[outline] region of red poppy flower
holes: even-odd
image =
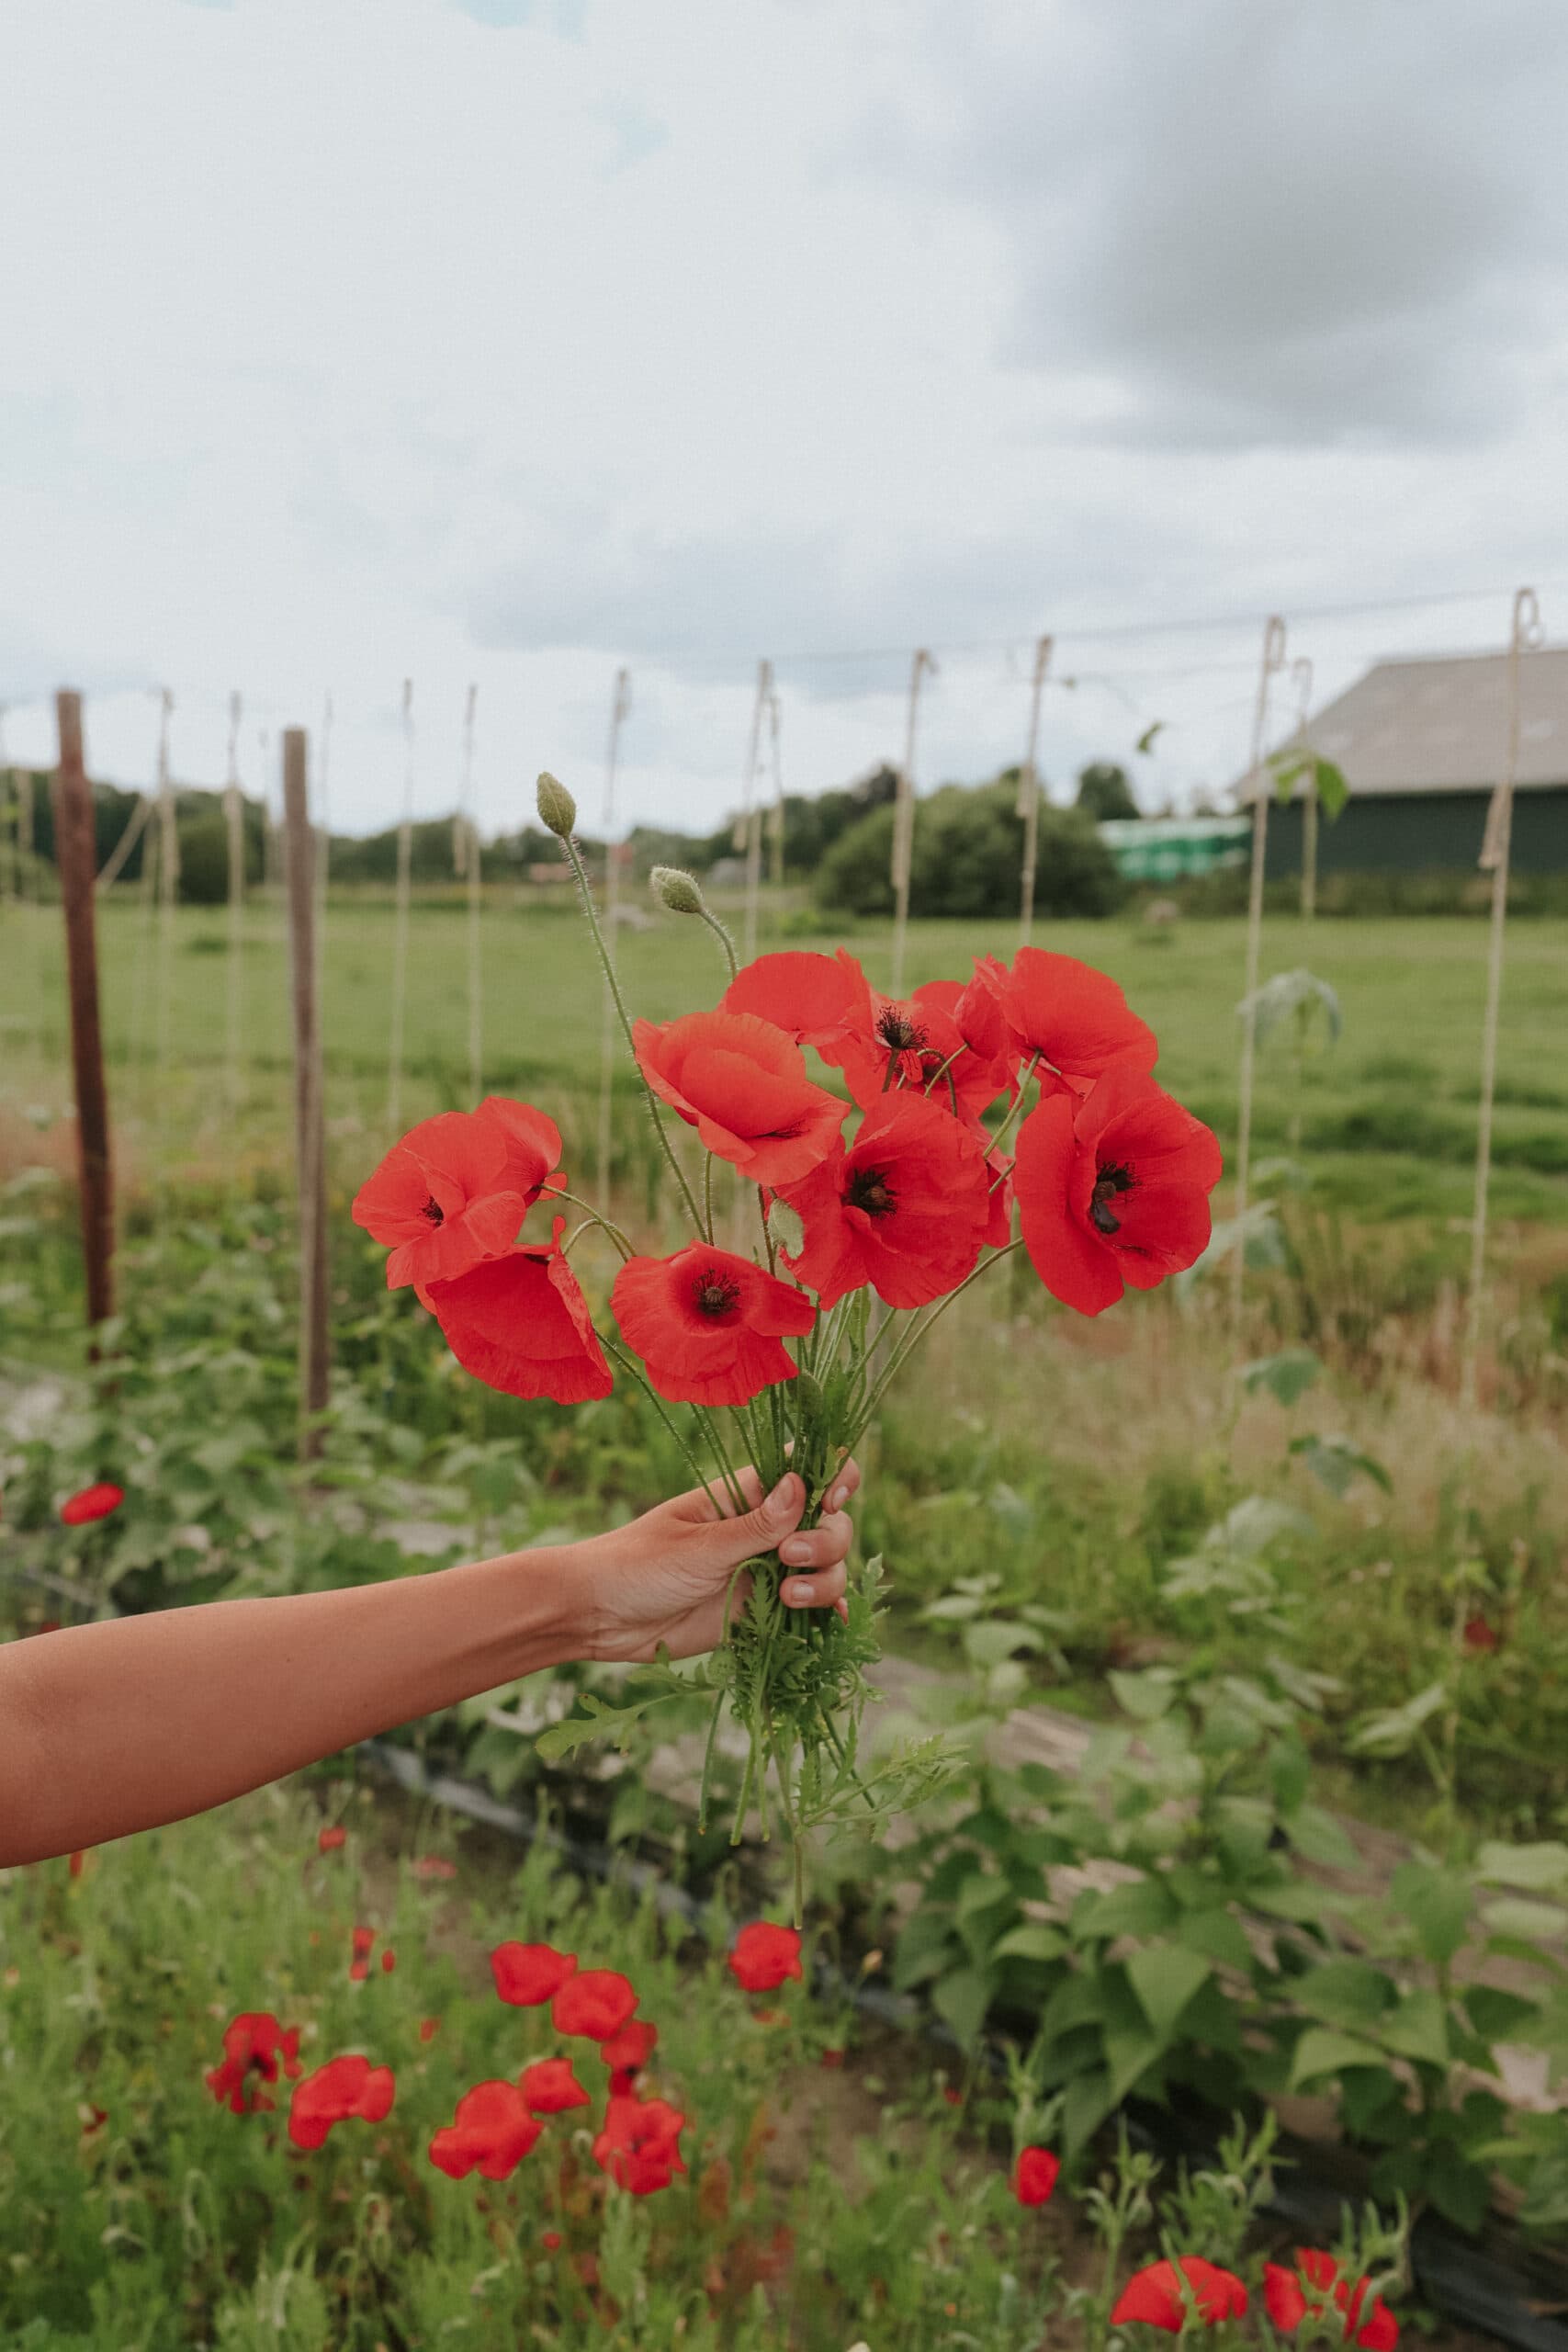
[[[846,2052],[840,2048],[829,2048],[822,2051],[819,2063],[823,2070],[835,2070],[841,2069],[845,2063]]]
[[[751,1182],[780,1188],[801,1179],[830,1151],[847,1112],[845,1104],[809,1080],[800,1046],[773,1023],[750,1014],[716,1012],[694,1013],[663,1024],[637,1021],[633,1032],[638,1063],[649,1084],[698,1135],[705,1148],[734,1165]]]
[[[85,1869],[87,1857],[85,1849],[77,1849],[70,1852],[68,1859],[68,1873],[70,1878],[73,1880],[81,1878]]]
[[[994,991],[976,978],[969,983],[937,981],[922,984],[908,1000],[894,1000],[869,990],[840,1031],[818,1046],[824,1058],[842,1069],[851,1092],[863,1108],[868,1108],[885,1092],[901,1090],[925,1092],[973,1125],[1000,1092],[1016,1091],[1017,1049]]]
[[[1023,1240],[1037,1273],[1052,1295],[1083,1314],[1097,1315],[1122,1296],[1124,1284],[1150,1289],[1200,1257],[1212,1234],[1208,1196],[1222,1172],[1221,1153],[1213,1133],[1143,1072],[1124,1064],[1111,1069],[1083,1099],[1066,1091],[1045,1097],[1032,1111],[1020,1132],[1014,1173]]]
[[[1052,2151],[1042,2146],[1031,2146],[1021,2153],[1015,2167],[1013,2184],[1015,2197],[1021,2205],[1029,2208],[1041,2206],[1049,2200],[1056,2185],[1060,2170],[1060,2160]]]
[[[291,2101],[288,2131],[292,2143],[304,2150],[321,2147],[333,2125],[353,2118],[379,2122],[392,2107],[395,2086],[391,2067],[373,2066],[364,2056],[355,2054],[336,2057],[297,2084]]]
[[[503,2001],[515,2006],[539,2006],[550,2000],[577,1969],[576,1955],[560,1952],[547,1944],[527,1944],[509,1940],[491,1951],[491,1963],[498,1995]]]
[[[590,1970],[579,1972],[562,1984],[552,1999],[551,2015],[557,2031],[566,2035],[581,2036],[602,2044],[615,2036],[630,2018],[639,1997],[627,1979],[616,1971]]]
[[[1475,1654],[1483,1654],[1495,1651],[1499,1646],[1500,1635],[1483,1613],[1478,1612],[1468,1619],[1463,1627],[1462,1638],[1465,1649]]]
[[[868,1016],[870,990],[860,964],[841,947],[832,956],[816,952],[792,951],[764,955],[744,967],[720,1000],[722,1012],[761,1017],[799,1044],[821,1047],[835,1041],[849,1024],[863,1023]]]
[[[525,1398],[547,1397],[563,1404],[606,1396],[614,1385],[583,1293],[558,1245],[564,1220],[558,1220],[551,1245],[523,1247],[475,1267],[455,1280],[433,1283],[424,1295],[453,1351],[464,1368],[491,1388]]]
[[[283,2030],[274,2013],[239,2013],[225,2030],[223,2037],[224,2061],[203,2077],[216,2100],[237,2114],[270,2108],[274,2104],[256,2088],[257,2082],[276,2083],[280,2070],[292,2080],[302,2073],[298,2057],[299,2029]],[[247,2086],[253,2094],[247,2102]]]
[[[1122,988],[1108,976],[1072,957],[1026,946],[1016,953],[1010,971],[992,957],[976,961],[976,978],[995,993],[1007,1023],[1021,1050],[1050,1068],[1078,1091],[1091,1084],[1113,1064],[1125,1059],[1143,1072],[1153,1069],[1159,1054],[1154,1032],[1128,1008]]]
[[[109,2111],[92,2103],[87,2103],[77,2109],[83,2123],[83,2137],[87,2140],[96,2135],[109,2120]]]
[[[536,2115],[553,2114],[591,2104],[589,2094],[576,2080],[570,2058],[554,2058],[535,2063],[525,2069],[520,2078],[520,2093],[528,2110]]]
[[[686,2171],[677,2143],[686,2118],[661,2099],[643,2100],[629,2096],[608,2100],[604,2126],[593,2143],[594,2160],[617,2184],[635,2195],[648,2195],[670,2186],[675,2173]]]
[[[1316,2249],[1296,2249],[1296,2271],[1269,2262],[1264,2265],[1264,2298],[1270,2322],[1282,2332],[1292,2333],[1305,2316],[1324,2317],[1331,2301],[1336,2310],[1344,2314],[1343,2341],[1352,2341],[1365,2352],[1393,2352],[1399,2339],[1399,2325],[1390,2308],[1378,2297],[1363,2323],[1361,2313],[1370,2281],[1363,2276],[1352,2290],[1331,2256]]]
[[[391,1973],[396,1966],[395,1951],[389,1947],[383,1950],[380,1963],[383,1973]]]
[[[635,1257],[623,1265],[615,1281],[611,1304],[626,1343],[642,1358],[652,1386],[669,1400],[708,1406],[741,1405],[769,1385],[796,1377],[797,1367],[781,1344],[784,1335],[803,1337],[815,1324],[815,1305],[795,1286],[775,1279],[745,1257],[695,1243],[664,1259]]]
[[[419,2027],[419,2038],[422,2044],[428,2044],[435,2036],[439,2029],[440,2020],[433,2016],[421,2020]]]
[[[547,2251],[554,2252],[558,2250],[563,2241],[559,2231],[547,2230],[542,2233],[540,2244]]]
[[[100,1482],[89,1486],[70,1497],[61,1508],[60,1518],[63,1525],[75,1526],[95,1522],[109,1516],[122,1505],[125,1498],[123,1487],[110,1482]]]
[[[927,1304],[954,1288],[975,1266],[991,1216],[984,1143],[932,1100],[906,1092],[879,1097],[847,1149],[841,1145],[800,1183],[784,1188],[784,1196],[803,1218],[806,1244],[797,1259],[784,1261],[799,1281],[817,1292],[823,1309],[869,1282],[890,1306],[910,1307]]]
[[[600,2054],[604,2064],[616,2073],[634,2075],[645,2067],[659,2040],[658,2029],[652,2023],[634,2018],[601,2046]]]
[[[341,1825],[328,1825],[320,1829],[317,1841],[319,1853],[324,1854],[343,1849],[346,1841],[346,1829]]]
[[[1188,2306],[1181,2281],[1184,2276],[1204,2324],[1212,2326],[1247,2312],[1248,2296],[1243,2282],[1231,2272],[1195,2256],[1182,2256],[1176,2264],[1166,2258],[1153,2263],[1133,2276],[1111,2312],[1112,2325],[1140,2322],[1178,2335],[1185,2326]]]
[[[453,2124],[436,2131],[427,2150],[432,2163],[454,2179],[463,2179],[475,2168],[487,2179],[501,2180],[509,2177],[537,2141],[543,2127],[529,2112],[519,2089],[508,2081],[490,2080],[478,2085],[458,2098]]]
[[[423,1882],[456,1880],[458,1874],[457,1864],[443,1857],[429,1855],[417,1858],[412,1864],[412,1876]]]
[[[803,1980],[800,1960],[801,1936],[795,1928],[757,1921],[742,1928],[728,1956],[728,1968],[744,1991],[754,1994],[776,1990],[788,1979]]]
[[[449,1280],[512,1249],[528,1207],[545,1188],[560,1158],[560,1136],[554,1124],[533,1107],[491,1097],[474,1113],[444,1113],[418,1124],[394,1146],[355,1196],[352,1216],[375,1239],[391,1246],[387,1269],[388,1287]]]
[[[376,1939],[376,1930],[370,1927],[355,1926],[352,1932],[352,1956],[349,1972],[350,1980],[362,1982],[367,1979],[369,1956]]]
[[[1014,1159],[1004,1152],[993,1150],[987,1155],[986,1165],[988,1186],[988,1217],[983,1238],[985,1246],[996,1249],[1004,1248],[1011,1238],[1013,1211],[1016,1196],[1013,1174]]]

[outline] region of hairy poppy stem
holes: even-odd
[[[726,1515],[709,1477],[637,1362],[614,1340],[604,1334],[599,1334],[601,1344],[639,1383],[698,1483],[707,1492],[720,1518]]]
[[[1024,1099],[1024,1091],[1031,1079],[1036,1075],[1043,1058],[1039,1054],[1033,1054],[1020,1074],[1018,1095],[991,1141],[989,1148],[993,1152],[1001,1147],[1021,1114]]]
[[[1013,1239],[982,1260],[961,1283],[934,1306],[922,1321],[918,1321],[897,1345],[866,1403],[851,1443],[856,1443],[873,1419],[888,1386],[913,1351],[953,1302],[992,1266],[1023,1245],[1020,1239]]]
[[[619,1249],[623,1261],[628,1260],[636,1254],[634,1247],[622,1228],[580,1196],[562,1186],[549,1197],[567,1200],[585,1211],[588,1220],[604,1230]],[[569,1239],[576,1239],[575,1232]]]
[[[698,1204],[665,1129],[658,1102],[642,1073],[637,1055],[630,1018],[598,919],[587,873],[576,841],[569,831],[560,837],[579,890],[601,966],[647,1101],[658,1139],[698,1231],[703,1227]]]
[[[704,1216],[704,1227],[709,1247],[715,1247],[714,1201],[713,1197],[714,1179],[714,1156],[710,1151],[705,1158],[703,1196]]]

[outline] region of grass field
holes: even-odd
[[[1341,1041],[1309,1060],[1299,1099],[1302,1152],[1318,1195],[1369,1224],[1411,1216],[1444,1223],[1470,1213],[1485,951],[1485,925],[1460,918],[1269,923],[1264,974],[1307,965],[1337,989],[1345,1016]],[[277,904],[259,900],[247,910],[243,979],[243,1101],[232,1106],[223,1087],[229,974],[224,915],[182,909],[167,948],[137,903],[110,900],[99,923],[107,1049],[125,1178],[278,1178],[291,1097],[284,922]],[[600,1061],[602,993],[586,930],[573,910],[520,908],[498,898],[482,922],[485,1084],[532,1097],[559,1119],[580,1169],[592,1134]],[[1042,925],[1037,940],[1111,970],[1161,1037],[1163,1080],[1232,1143],[1243,926],[1220,919],[1156,932],[1130,922]],[[1517,925],[1510,940],[1500,1051],[1493,1213],[1504,1224],[1568,1224],[1568,923],[1544,919]],[[386,900],[333,902],[326,927],[322,988],[328,1108],[338,1185],[351,1191],[385,1134],[393,923]],[[0,1035],[5,1046],[0,1118],[30,1114],[36,1133],[69,1102],[58,911],[8,908],[0,919]],[[466,930],[457,906],[416,906],[410,934],[401,1122],[468,1099]],[[661,915],[655,928],[622,937],[620,968],[635,1010],[661,1019],[716,1001],[724,977],[714,941],[694,923]],[[1011,952],[1010,923],[917,925],[909,939],[908,980],[966,972],[976,952]],[[1257,1140],[1264,1155],[1284,1151],[1298,1098],[1294,1063],[1282,1039],[1260,1054]],[[845,934],[876,983],[889,974],[889,932],[879,924]],[[18,1132],[5,1156],[28,1157]]]

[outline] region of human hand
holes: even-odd
[[[749,1509],[739,1514],[722,1482],[676,1496],[626,1525],[572,1547],[582,1573],[582,1657],[603,1661],[650,1663],[662,1645],[675,1659],[711,1651],[724,1639],[726,1599],[735,1579],[731,1614],[743,1603],[748,1585],[734,1573],[749,1558],[778,1550],[784,1570],[780,1597],[789,1608],[834,1607],[844,1615],[845,1563],[853,1528],[844,1506],[860,1485],[860,1467],[850,1458],[835,1476],[818,1526],[796,1532],[807,1502],[804,1481],[790,1471],[765,1498],[754,1468],[742,1468],[738,1480]]]

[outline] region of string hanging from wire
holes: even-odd
[[[1541,647],[1544,636],[1536,593],[1525,586],[1515,594],[1506,667],[1505,738],[1501,771],[1489,807],[1478,865],[1492,880],[1485,1007],[1483,1016],[1470,1275],[1461,1379],[1461,1407],[1472,1414],[1477,1404],[1480,1349],[1484,1325],[1489,1186],[1514,799],[1519,756],[1521,685],[1524,655]]]
[[[401,718],[404,750],[404,776],[401,814],[398,832],[394,910],[392,989],[389,1027],[387,1127],[395,1134],[400,1122],[412,876],[412,815],[414,785],[414,729],[412,679],[405,678],[402,690]]]
[[[606,953],[613,966],[618,962],[619,886],[619,844],[615,841],[615,795],[622,729],[631,709],[631,673],[624,666],[615,673],[607,744],[603,816],[605,864],[604,904]],[[616,1014],[612,989],[606,978],[603,999],[601,1049],[601,1080],[594,1171],[605,1200],[609,1196],[613,1151],[612,1087],[616,1051]]]

